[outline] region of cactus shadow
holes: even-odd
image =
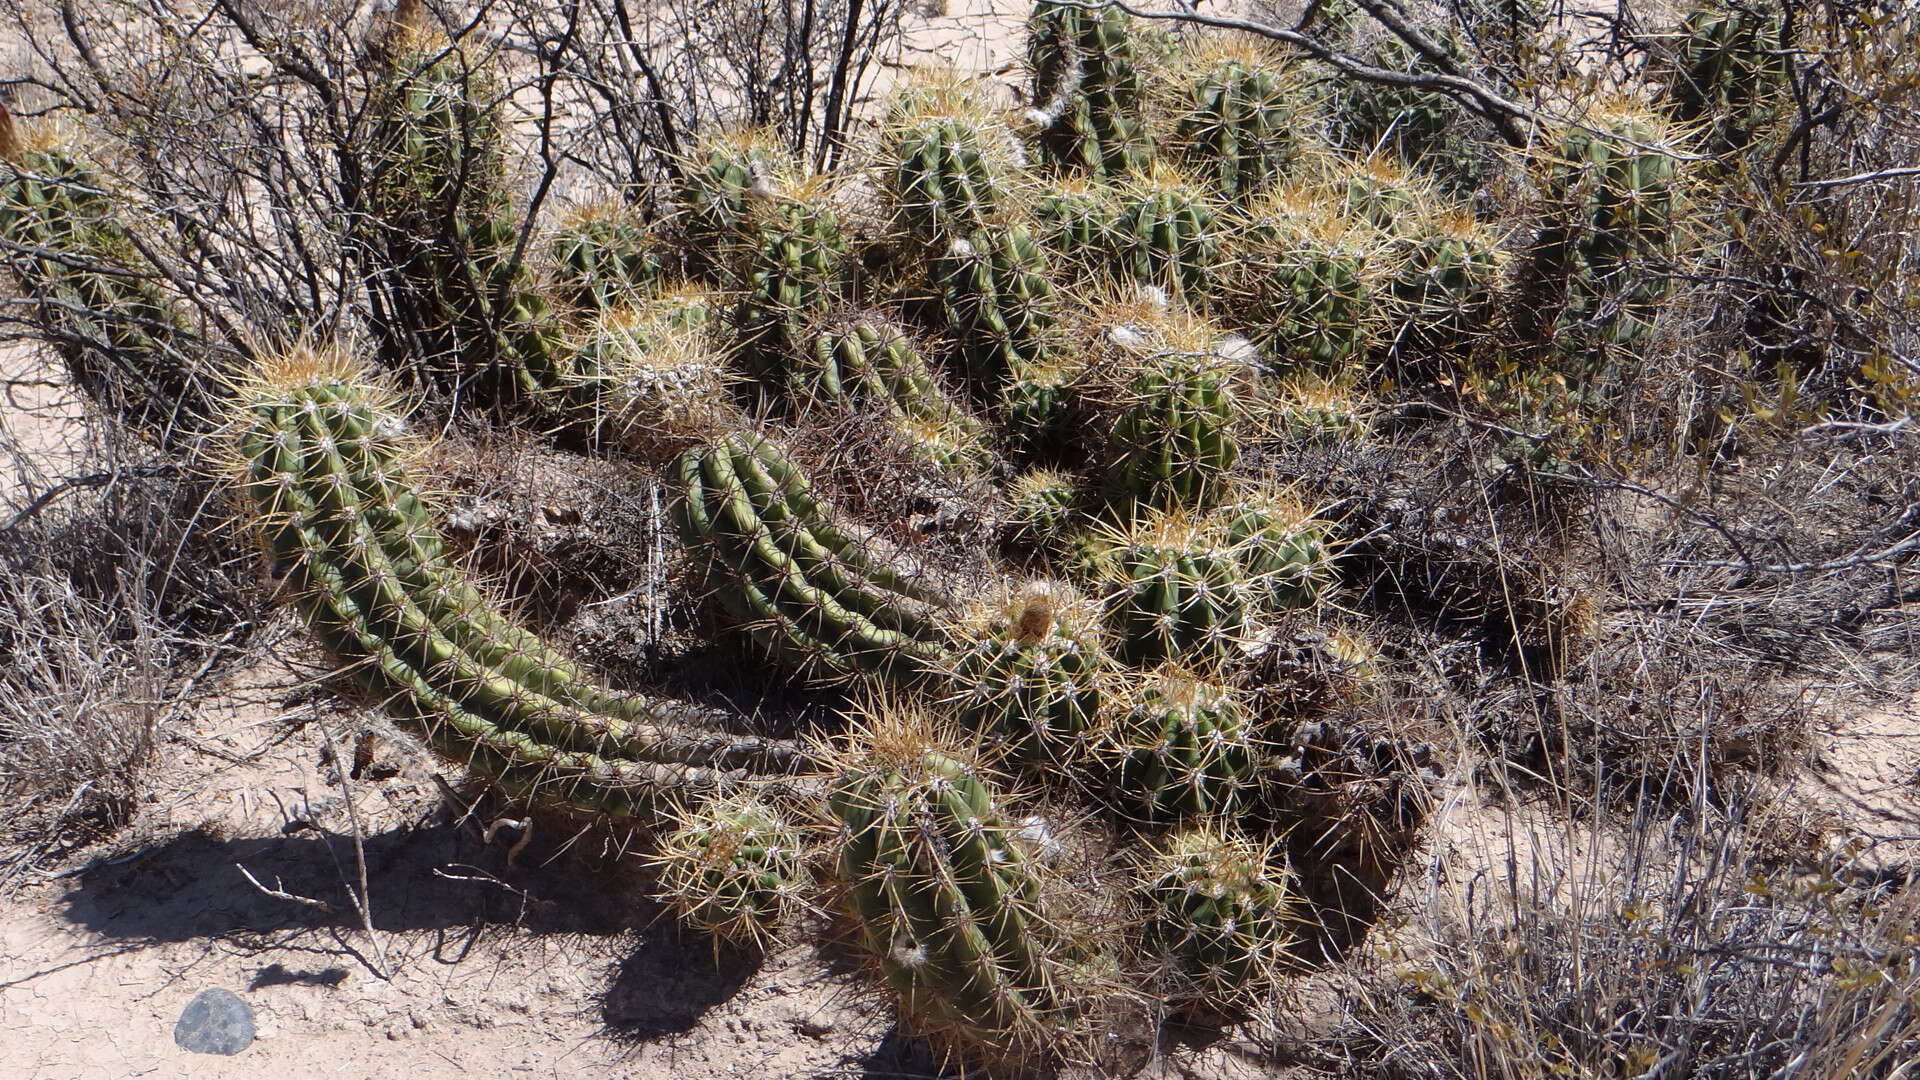
[[[102,938],[143,945],[358,925],[347,883],[357,879],[352,837],[312,826],[287,835],[227,838],[200,831],[185,832],[84,872],[64,900],[63,917]],[[471,832],[449,821],[400,827],[366,836],[365,845],[372,925],[384,932],[463,932],[470,937],[492,928],[513,928],[540,933],[614,935],[634,925],[636,888],[616,882],[613,874],[561,863],[528,869],[509,869],[500,847],[485,848]],[[264,894],[244,877],[242,866],[264,886],[329,905],[332,911]]]
[[[691,1031],[710,1010],[730,999],[763,968],[764,956],[750,951],[715,947],[715,941],[703,935],[684,933],[675,922],[659,920],[641,943],[620,965],[612,982],[598,999],[605,1034],[619,1042],[642,1043]]]

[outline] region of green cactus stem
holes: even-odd
[[[1302,109],[1277,60],[1261,49],[1248,46],[1238,38],[1207,37],[1181,58],[1191,73],[1184,80],[1174,136],[1184,162],[1227,200],[1243,200],[1287,173],[1300,157]]]
[[[1107,733],[1104,754],[1118,763],[1113,782],[1119,811],[1140,821],[1151,822],[1232,815],[1251,804],[1258,782],[1257,768],[1262,758],[1247,709],[1235,694],[1224,687],[1169,671],[1149,677],[1138,691],[1125,717]]]
[[[1100,609],[1060,582],[1034,581],[1014,590],[1005,600],[975,613],[955,635],[962,643],[948,670],[952,703],[962,723],[1021,765],[1062,765],[1081,759],[1095,730],[1104,690],[1115,668],[1101,641]]]
[[[722,607],[755,643],[806,671],[831,679],[863,675],[894,683],[915,681],[941,655],[939,614],[944,604],[930,588],[888,565],[884,554],[834,525],[830,510],[815,498],[804,475],[769,439],[739,432],[685,453],[673,468],[682,492],[677,507],[682,536],[691,554],[702,563],[708,585]]]
[[[1215,663],[1233,655],[1249,630],[1250,611],[1257,600],[1256,587],[1231,544],[1214,529],[1179,514],[1147,513],[1128,525],[1109,528],[1094,540],[1087,554],[1090,572],[1104,592],[1110,620],[1117,634],[1116,653],[1124,662],[1139,665],[1176,660],[1190,664]]]
[[[1080,170],[1095,176],[1123,176],[1148,164],[1153,148],[1142,119],[1141,80],[1128,14],[1117,8],[1089,8],[1040,0],[1029,19],[1027,53],[1034,77],[1028,119],[1038,130],[1039,147],[1047,158],[1064,168]]]
[[[686,799],[740,786],[756,773],[790,771],[803,760],[792,744],[712,731],[717,715],[700,707],[614,693],[499,612],[453,564],[405,468],[410,449],[388,395],[368,381],[359,365],[338,354],[299,352],[273,358],[244,390],[234,425],[239,491],[283,578],[283,591],[299,606],[317,639],[354,678],[442,754],[512,791],[620,818],[653,816],[663,798]]]
[[[1200,826],[1181,830],[1144,860],[1144,900],[1148,914],[1143,936],[1174,1000],[1223,1011],[1252,1003],[1286,964],[1286,951],[1293,941],[1294,900],[1287,886],[1286,866],[1229,826]]]
[[[204,352],[120,220],[116,197],[92,168],[42,132],[24,132],[4,106],[0,104],[0,238],[7,245],[0,261],[16,280],[20,296],[54,342],[73,382],[104,412],[166,448],[183,447],[219,422],[224,392],[218,370],[198,357]]]
[[[896,995],[904,1026],[932,1036],[960,1058],[1003,1069],[1033,1064],[1056,1048],[1073,1016],[1061,971],[1068,952],[1044,914],[1040,873],[1022,847],[1018,826],[1004,818],[984,777],[967,762],[919,739],[893,734],[869,740],[872,746],[843,770],[829,792],[829,808],[842,825],[837,872],[862,950]]]
[[[659,878],[656,894],[688,925],[723,941],[764,948],[801,907],[809,883],[805,865],[805,840],[799,828],[785,818],[779,808],[750,792],[738,792],[673,814],[673,829],[666,834],[651,861]]]
[[[933,261],[929,274],[941,297],[947,325],[959,348],[959,362],[970,386],[983,401],[996,404],[1012,374],[1046,362],[1057,317],[1057,302],[1044,253],[1023,226],[997,226],[975,231],[966,238],[953,240]]]
[[[631,208],[615,204],[601,204],[586,208],[561,225],[547,241],[556,270],[555,283],[558,296],[572,307],[592,311],[602,311],[639,302],[649,294],[663,276],[663,259],[657,243],[642,219]]]

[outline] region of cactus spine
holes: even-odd
[[[1236,290],[1258,344],[1285,369],[1304,369],[1333,376],[1365,356],[1376,318],[1369,252],[1346,220],[1302,189],[1279,189],[1255,202],[1229,256],[1236,273]]]
[[[1252,599],[1263,610],[1275,612],[1315,606],[1331,583],[1331,556],[1325,542],[1325,528],[1292,498],[1278,492],[1261,492],[1218,509],[1208,523],[1219,532],[1248,578]]]
[[[747,239],[752,230],[751,213],[756,203],[774,197],[778,188],[795,171],[789,158],[770,136],[755,132],[734,132],[707,140],[689,159],[681,163],[676,205],[679,230],[692,251],[709,270],[724,266],[724,252]]]
[[[1136,282],[1165,290],[1169,295],[1191,297],[1197,302],[1206,299],[1219,268],[1221,240],[1223,230],[1206,191],[1170,169],[1156,168],[1152,176],[1128,189],[1115,225],[1115,234],[1120,243],[1120,263]]]
[[[967,235],[989,223],[1005,198],[1002,159],[1008,152],[998,144],[1004,138],[976,108],[959,103],[967,88],[957,87],[906,94],[889,122],[890,165],[885,180],[900,219],[908,231],[926,242]]]
[[[785,196],[757,207],[753,239],[741,270],[745,292],[733,316],[743,347],[742,358],[749,371],[764,382],[777,384],[790,356],[805,346],[804,328],[810,320],[826,312],[842,293],[849,250],[838,216],[810,183]]]
[[[1716,153],[1731,154],[1746,148],[1785,96],[1789,69],[1778,26],[1782,14],[1768,5],[1729,4],[1711,0],[1689,11],[1680,25],[1674,47],[1676,63],[1667,88],[1666,101],[1674,118],[1686,124],[1710,120],[1709,148]]]
[[[682,454],[674,470],[682,492],[677,505],[682,536],[691,554],[703,562],[708,582],[726,612],[741,624],[750,638],[772,653],[829,678],[865,674],[896,683],[915,679],[940,655],[937,613],[942,605],[928,589],[887,565],[880,554],[832,524],[831,512],[814,497],[802,472],[765,437],[741,432]]]
[[[1160,962],[1173,998],[1218,1010],[1249,1003],[1285,962],[1285,951],[1294,939],[1291,930],[1293,900],[1287,887],[1285,866],[1274,868],[1272,856],[1230,828],[1201,826],[1180,831],[1144,861],[1145,899],[1148,915],[1143,939]]]
[[[864,950],[898,998],[900,1014],[909,1027],[934,1036],[960,1057],[1006,1067],[1028,1063],[1052,1049],[1071,1018],[1060,971],[1064,951],[1042,909],[1041,881],[982,776],[969,764],[924,742],[896,737],[885,739],[839,774],[827,797],[831,812],[843,825],[837,871]]]
[[[783,817],[778,809],[749,792],[740,792],[674,814],[675,825],[652,860],[659,877],[658,894],[686,924],[722,940],[752,946],[765,946],[800,905],[807,885],[804,838],[797,827]]]
[[[313,633],[353,676],[416,728],[436,750],[516,792],[532,793],[617,817],[653,814],[663,794],[679,798],[737,787],[752,769],[789,769],[800,761],[792,745],[698,729],[716,718],[698,707],[614,694],[497,611],[452,564],[404,465],[408,448],[386,396],[352,362],[333,354],[297,353],[273,359],[243,392],[236,438],[241,492]]]
[[[1461,358],[1493,325],[1495,296],[1501,282],[1502,262],[1497,242],[1464,214],[1450,214],[1429,220],[1393,244],[1393,274],[1387,290],[1394,331],[1390,344],[1396,355],[1418,358],[1445,357]]]
[[[218,420],[218,401],[224,396],[217,375],[191,359],[191,335],[116,215],[115,200],[99,176],[68,151],[22,132],[9,111],[0,103],[0,239],[11,245],[2,258],[37,315],[53,329],[59,352],[74,382],[104,411],[167,447],[211,428]]]

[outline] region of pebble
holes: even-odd
[[[177,1045],[190,1052],[233,1056],[247,1049],[256,1038],[253,1011],[244,1000],[225,988],[212,987],[202,991],[192,999],[183,1011],[174,1029],[174,1039]]]

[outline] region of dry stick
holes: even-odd
[[[354,846],[358,884],[358,893],[349,887],[349,896],[360,917],[362,926],[372,946],[378,966],[375,973],[384,981],[391,981],[392,972],[381,942],[372,925],[367,871],[363,832],[359,824],[349,769],[340,755],[326,725],[323,721],[319,726],[329,756],[333,762],[342,788]]]

